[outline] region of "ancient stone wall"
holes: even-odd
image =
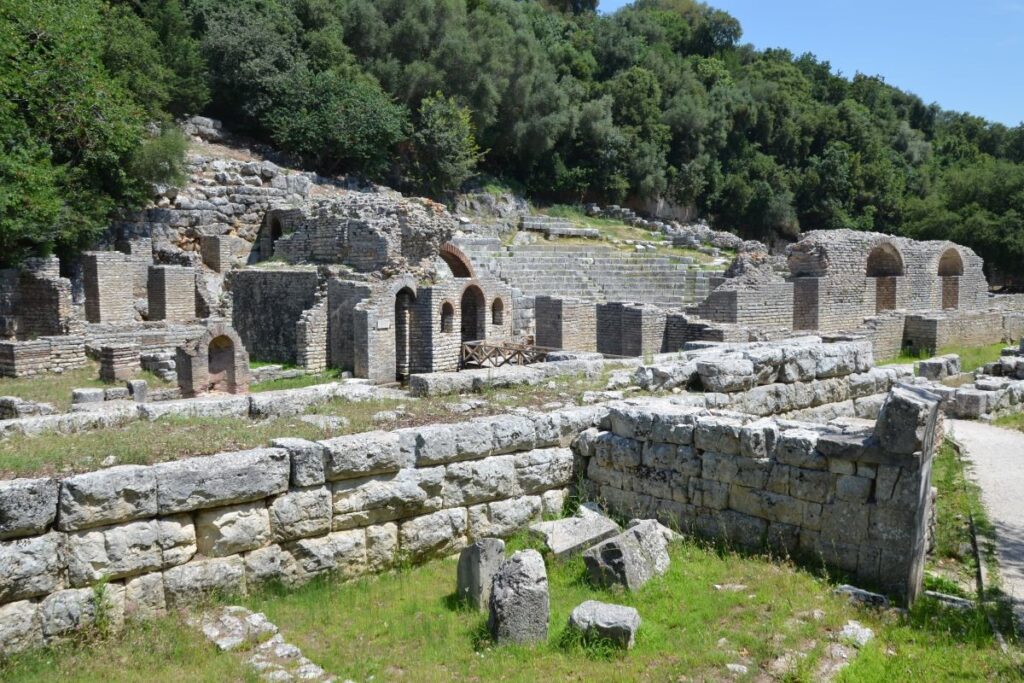
[[[232,322],[253,359],[293,364],[298,361],[297,327],[303,312],[315,305],[320,279],[315,268],[258,268],[231,271],[226,278],[232,297]]]
[[[899,388],[889,396],[872,433],[844,434],[810,424],[778,423],[772,420],[658,404],[614,408],[599,429],[590,430],[577,441],[576,451],[584,463],[593,498],[623,517],[660,519],[664,524],[751,550],[769,549],[777,553],[822,561],[856,577],[858,581],[912,601],[921,587],[930,501],[930,474],[939,418],[937,397]]]
[[[316,304],[302,313],[298,322],[296,331],[297,353],[297,365],[304,368],[310,373],[323,372],[328,368],[328,304],[326,296],[322,296]]]
[[[85,339],[80,335],[62,335],[58,336],[42,337],[31,341],[11,342],[0,342],[0,377],[27,377],[54,372],[61,372],[86,365]]]
[[[48,478],[0,482],[0,634],[0,651],[7,653],[52,642],[95,619],[94,586],[103,580],[108,612],[115,625],[127,616],[150,617],[202,599],[213,592],[242,593],[272,579],[295,585],[330,571],[352,577],[389,568],[398,562],[451,554],[479,537],[508,536],[545,514],[559,514],[574,473],[570,439],[599,420],[601,408],[576,408],[535,417],[509,416],[479,419],[466,423],[351,435],[318,442],[282,438],[271,447],[146,466],[121,466],[57,480]]]
[[[723,285],[718,287],[702,302],[696,308],[696,312],[699,317],[711,321],[748,325],[752,327],[783,328],[791,329],[793,324],[794,288],[793,283],[781,282],[768,282],[741,288],[729,288],[729,280]]]
[[[196,273],[194,268],[179,266],[149,266],[148,303],[148,319],[155,321],[187,322],[196,319]]]
[[[945,311],[940,313],[913,314],[907,315],[904,335],[906,343],[915,351],[933,353],[949,345],[978,346],[1004,341],[1004,314],[998,311]]]

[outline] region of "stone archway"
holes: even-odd
[[[473,268],[469,258],[461,250],[450,243],[444,243],[439,250],[439,256],[446,264],[455,278],[470,278],[474,277]]]
[[[903,259],[898,250],[890,243],[885,242],[874,247],[868,255],[866,266],[866,276],[874,280],[875,284],[876,306],[876,313],[895,309],[897,301],[897,288],[898,278],[904,275]]]
[[[491,307],[491,324],[497,326],[504,325],[504,304],[501,298],[497,296],[494,300]]]
[[[942,309],[957,309],[959,305],[959,298],[960,280],[964,270],[963,262],[959,251],[955,248],[951,247],[942,254],[939,261],[938,274],[941,281]]]
[[[486,301],[482,290],[474,284],[464,290],[461,301],[461,341],[464,343],[486,339]]]
[[[411,373],[411,332],[413,325],[413,308],[415,301],[415,294],[409,287],[404,287],[396,293],[395,302],[395,319],[394,323],[395,335],[395,373],[397,381],[405,381]]]

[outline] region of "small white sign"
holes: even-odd
[[[376,327],[379,330],[387,330],[391,328],[391,321],[387,319],[378,319]]]

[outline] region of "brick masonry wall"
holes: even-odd
[[[622,339],[621,343],[622,355],[627,356],[643,356],[662,352],[665,337],[666,313],[658,307],[650,306],[639,306],[627,305],[622,310]]]
[[[462,424],[365,433],[316,442],[282,438],[272,447],[145,466],[120,466],[58,480],[50,478],[0,481],[0,652],[9,653],[53,642],[92,622],[93,586],[102,581],[114,627],[126,618],[156,616],[214,593],[242,593],[270,580],[296,585],[330,571],[352,577],[386,569],[405,559],[416,561],[456,552],[476,538],[510,535],[545,514],[559,514],[573,478],[574,457],[568,445],[572,437],[600,420],[601,408],[578,408],[541,415],[487,417]]]
[[[92,323],[130,322],[135,320],[134,304],[134,269],[131,257],[119,252],[88,252],[83,254],[83,276],[86,299],[85,304],[86,319]]]

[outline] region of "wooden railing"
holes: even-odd
[[[499,367],[510,364],[521,365],[543,362],[547,359],[547,355],[556,349],[535,346],[531,344],[506,341],[495,342],[481,341],[471,341],[462,343],[460,362],[460,366],[464,368],[471,367]]]

